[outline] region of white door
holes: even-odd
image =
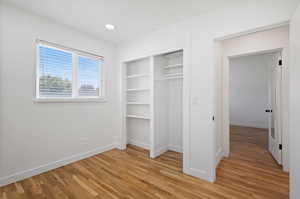
[[[270,68],[269,89],[269,99],[270,109],[266,110],[266,111],[269,115],[269,150],[273,156],[276,161],[280,164],[281,164],[282,160],[282,148],[281,150],[282,144],[282,136],[281,113],[281,92],[282,70],[282,64],[281,53],[277,53],[274,59],[273,63],[270,64]]]

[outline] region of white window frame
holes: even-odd
[[[36,40],[36,71],[35,88],[35,92],[34,101],[39,102],[106,102],[105,94],[104,67],[104,58],[101,56],[87,52],[71,48],[66,47],[61,45],[46,41],[42,40]],[[41,97],[39,94],[39,89],[40,67],[40,56],[39,47],[42,46],[62,51],[72,54],[72,97]],[[99,88],[99,96],[79,96],[79,91],[78,87],[79,83],[78,74],[78,57],[84,57],[95,60],[101,60],[101,67],[99,66],[98,82]]]

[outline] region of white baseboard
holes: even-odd
[[[150,145],[146,143],[141,142],[137,140],[131,139],[129,139],[128,142],[130,144],[143,148],[147,150],[150,150]]]
[[[216,168],[224,156],[225,155],[223,150],[221,149],[223,148],[219,148],[216,154],[216,164],[215,166]]]
[[[200,179],[205,180],[209,182],[213,182],[211,183],[215,182],[215,177],[212,177],[208,175],[206,171],[193,168],[185,168],[184,167],[183,172],[186,174],[190,175],[194,177],[196,177]]]
[[[168,150],[169,150],[181,153],[183,152],[183,150],[181,146],[168,146],[166,147],[162,147],[154,152],[154,157],[157,157]],[[144,143],[137,140],[131,139],[129,139],[128,142],[128,144],[131,144],[142,148],[148,150],[150,150],[150,144]]]
[[[166,147],[162,147],[157,150],[156,149],[153,155],[155,156],[150,158],[155,158],[168,151],[168,147],[164,146]]]
[[[116,148],[120,150],[125,150],[126,148],[126,143],[125,145],[120,143],[116,143]]]
[[[178,152],[179,153],[183,153],[183,150],[181,146],[168,146],[168,149],[172,151]]]
[[[77,161],[84,159],[109,150],[116,148],[116,144],[112,144],[104,147],[100,147],[90,151],[83,153],[74,155],[60,160],[43,165],[37,167],[32,169],[30,169],[23,171],[4,177],[0,178],[0,187],[31,177],[48,171],[51,170],[58,168]]]

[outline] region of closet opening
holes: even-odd
[[[124,127],[127,143],[127,149],[133,148],[144,153],[149,157],[155,160],[165,162],[178,169],[182,170],[183,152],[183,63],[183,50],[178,50],[127,62],[124,65],[124,98],[126,102],[124,104]]]

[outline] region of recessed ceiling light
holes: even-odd
[[[114,25],[110,24],[106,24],[105,27],[107,30],[113,30],[115,28]]]

